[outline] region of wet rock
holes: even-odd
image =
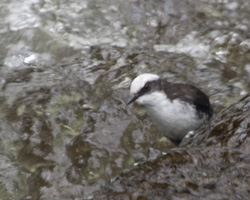
[[[209,147],[216,148],[214,147],[234,149],[235,148],[243,150],[249,152],[250,148],[248,147],[250,143],[250,96],[248,95],[243,97],[240,101],[229,107],[223,110],[215,116],[211,123],[206,126],[202,127],[193,138],[187,141],[183,141],[181,146],[190,148],[191,147],[196,147],[205,148]]]
[[[193,199],[248,199],[250,191],[250,158],[249,154],[250,150],[250,95],[243,98],[237,103],[223,110],[215,116],[211,123],[199,130],[193,138],[189,138],[182,142],[180,146],[167,151],[166,154],[159,157],[153,160],[142,163],[130,169],[125,171],[107,184],[99,191],[94,194],[93,199],[97,200],[100,199],[104,200],[121,199]]]

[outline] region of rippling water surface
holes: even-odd
[[[176,1],[172,0],[146,1],[134,0],[120,1],[87,1],[83,0],[69,1],[38,0],[10,1],[2,0],[0,11],[1,20],[0,25],[0,140],[0,192],[2,199],[82,199],[86,197],[122,170],[130,167],[135,163],[154,158],[174,145],[163,138],[148,118],[143,108],[136,106],[125,106],[129,95],[129,84],[136,75],[145,72],[153,72],[176,82],[186,82],[199,86],[209,95],[215,107],[215,113],[234,102],[249,92],[250,68],[250,41],[249,37],[250,17],[250,4],[248,0],[206,1]]]

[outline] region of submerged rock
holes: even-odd
[[[155,199],[153,200],[167,199],[249,199],[250,191],[250,118],[250,95],[243,98],[237,103],[223,110],[215,116],[211,123],[199,130],[193,138],[187,139],[181,143],[180,147],[174,148],[170,150],[165,154],[153,160],[142,163],[128,170],[124,171],[118,176],[93,195],[93,199],[111,200],[114,199]]]

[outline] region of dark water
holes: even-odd
[[[241,1],[153,1],[49,1],[32,0],[34,1],[2,1],[0,11],[1,18],[0,27],[0,90],[0,193],[2,199],[82,199],[90,195],[102,185],[125,169],[129,168],[135,163],[154,158],[174,145],[161,136],[141,107],[127,107],[126,102],[129,96],[129,84],[136,75],[146,72],[156,73],[174,82],[188,82],[201,88],[209,95],[215,107],[215,113],[237,101],[244,95],[249,93],[250,77],[250,42],[249,38],[250,16],[250,4],[247,0]]]

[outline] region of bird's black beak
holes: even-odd
[[[127,102],[127,106],[128,105],[134,102],[139,96],[137,95],[132,96]]]

